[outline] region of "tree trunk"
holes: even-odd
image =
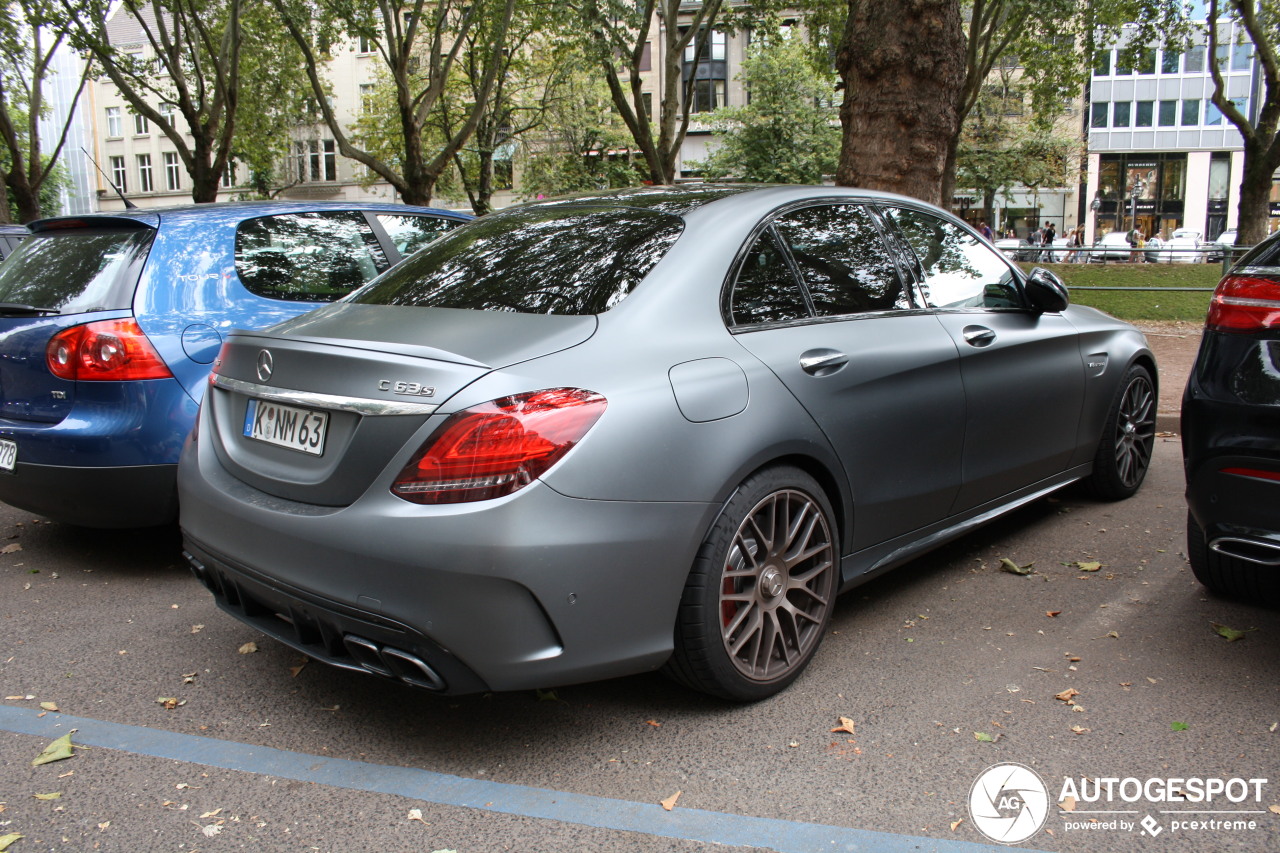
[[[1270,195],[1272,188],[1272,176],[1279,164],[1275,153],[1259,144],[1246,141],[1243,173],[1240,188],[1240,198],[1238,208],[1238,231],[1236,245],[1252,247],[1268,236]]]
[[[836,182],[841,185],[897,192],[949,207],[950,199],[943,196],[949,141],[957,137],[959,103],[965,76],[965,44],[958,0],[849,0],[849,16],[837,59],[837,67],[846,90],[840,112],[843,137]]]

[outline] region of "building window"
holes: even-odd
[[[361,35],[358,39],[358,51],[362,54],[366,54],[374,52],[374,45],[371,39],[367,36]]]
[[[1161,66],[1161,71],[1165,74],[1177,74],[1179,69],[1181,54],[1175,52],[1165,51],[1162,53]]]
[[[166,185],[166,189],[170,191],[176,191],[181,189],[181,168],[179,158],[176,152],[165,152],[163,156]]]
[[[1177,122],[1177,101],[1173,100],[1161,100],[1159,104],[1158,125],[1164,127],[1171,126],[1175,126]]]
[[[1202,73],[1205,69],[1205,46],[1201,45],[1197,45],[1190,48],[1185,54],[1184,73]]]
[[[374,97],[376,89],[376,84],[360,84],[359,89],[360,105],[362,114],[367,115],[371,114],[374,109]]]
[[[1249,44],[1240,44],[1233,46],[1231,56],[1231,71],[1246,71],[1250,69],[1252,62],[1252,46]]]
[[[164,102],[159,105],[158,111],[163,120],[172,124],[174,119],[176,108],[174,104],[168,102]]]
[[[703,61],[722,61],[726,59],[726,52],[727,42],[725,33],[713,30],[709,39],[703,50]],[[696,37],[685,48],[684,62],[689,63],[694,63],[697,48]]]
[[[1149,127],[1153,126],[1154,101],[1141,101],[1136,103],[1136,118],[1135,125],[1138,127]]]
[[[334,140],[296,140],[290,157],[289,172],[297,177],[298,182],[311,182],[336,181],[336,149]]]
[[[141,154],[137,156],[137,165],[139,181],[139,191],[145,193],[153,192],[154,186],[152,172],[151,158],[149,154]]]
[[[1091,105],[1091,127],[1096,128],[1106,128],[1108,125],[1107,121],[1108,117],[1108,104],[1105,102],[1096,102]]]
[[[234,161],[228,161],[224,170],[221,182],[223,188],[229,189],[235,187],[235,165]]]
[[[726,81],[722,79],[700,79],[695,81],[693,93],[693,104],[691,112],[696,113],[709,112],[726,105]]]
[[[1126,101],[1124,102],[1114,102],[1113,107],[1112,126],[1118,128],[1129,127],[1131,123],[1131,103]]]
[[[1155,73],[1156,63],[1156,53],[1154,49],[1146,49],[1138,56],[1136,68],[1138,74],[1150,75]]]
[[[1188,99],[1182,101],[1182,115],[1181,126],[1195,126],[1200,124],[1200,99]]]
[[[1100,50],[1095,56],[1093,71],[1093,75],[1099,77],[1111,76],[1111,58],[1112,54],[1110,50]]]
[[[141,114],[135,113],[134,116],[135,135],[147,135],[149,132],[149,123],[147,117]]]
[[[113,184],[122,193],[127,193],[127,176],[124,156],[111,156],[109,160]]]
[[[107,133],[107,137],[122,137],[122,119],[120,107],[107,107],[105,110]]]
[[[687,84],[692,78],[691,113],[707,112],[728,104],[726,100],[728,74],[727,69],[727,41],[725,33],[712,30],[702,53],[701,61],[696,61],[696,40],[692,40],[685,50],[681,77]]]

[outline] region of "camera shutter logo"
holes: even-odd
[[[1042,778],[1031,768],[1015,763],[1004,763],[991,766],[979,775],[971,789],[969,797],[969,811],[974,824],[984,836],[998,843],[1015,844],[1024,841],[1039,832],[1047,820],[1049,809],[1048,791]]]

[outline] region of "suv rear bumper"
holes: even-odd
[[[39,465],[19,461],[14,472],[0,472],[0,500],[14,507],[64,523],[97,528],[119,528],[142,527],[170,524],[177,519],[176,464],[116,467],[78,467]]]

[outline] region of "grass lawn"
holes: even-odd
[[[1059,275],[1071,291],[1071,302],[1097,308],[1125,320],[1183,320],[1197,322],[1203,320],[1211,297],[1211,291],[1223,275],[1220,263],[1185,264],[1108,263],[1104,264],[1040,264]],[[1178,288],[1183,287],[1209,288],[1205,291],[1091,291],[1087,288],[1102,287]],[[1036,264],[1022,263],[1021,267],[1028,271]]]

